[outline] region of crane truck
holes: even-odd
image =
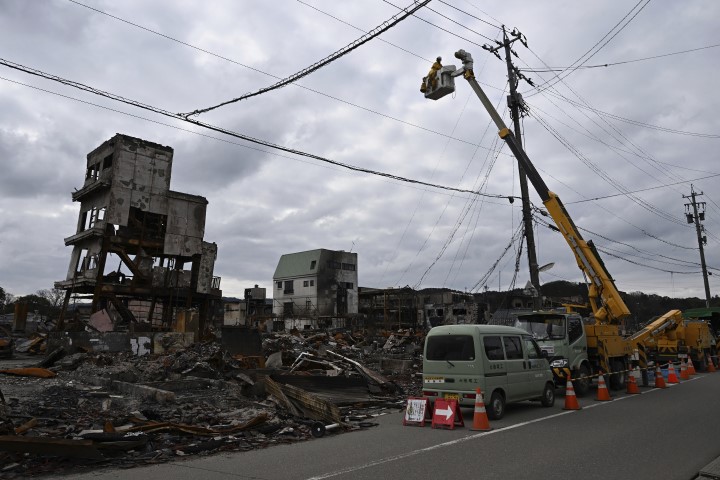
[[[633,360],[642,367],[647,366],[647,351],[658,353],[670,343],[686,343],[678,336],[697,331],[692,327],[688,329],[681,316],[672,311],[664,316],[667,324],[662,331],[653,328],[629,338],[622,336],[621,327],[630,312],[592,242],[584,240],[559,197],[549,189],[513,133],[506,125],[474,77],[472,56],[462,49],[454,54],[463,64],[459,69],[452,65],[443,66],[439,56],[420,87],[426,98],[436,100],[455,91],[454,78],[461,76],[469,83],[499,130],[499,135],[506,143],[522,167],[559,231],[571,249],[588,285],[589,302],[593,312],[593,321],[586,324],[578,314],[564,312],[538,311],[519,315],[517,325],[534,335],[541,347],[547,352],[557,385],[563,384],[570,375],[574,380],[576,393],[583,394],[589,389],[592,376],[602,372],[609,374],[609,384],[612,389],[624,388],[628,370]]]

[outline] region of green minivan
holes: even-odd
[[[539,400],[544,407],[553,407],[555,399],[555,388],[552,372],[546,357],[532,337],[526,331],[514,327],[494,325],[448,325],[431,328],[426,338],[423,361],[423,395],[432,402],[436,399],[456,399],[460,406],[474,406],[478,386],[483,393],[489,419],[500,419],[504,415],[506,404],[528,400]]]

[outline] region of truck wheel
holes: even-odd
[[[583,364],[574,372],[577,380],[573,381],[573,385],[576,396],[581,397],[587,394],[589,390],[590,384],[590,379],[589,377],[590,373],[587,366]]]
[[[505,412],[505,399],[502,393],[496,390],[492,393],[489,404],[487,410],[488,418],[494,420],[498,420],[502,418]]]
[[[555,387],[552,382],[548,382],[545,386],[541,399],[541,405],[544,407],[553,407],[555,400]]]
[[[706,354],[702,352],[698,355],[698,359],[693,359],[693,365],[698,372],[703,372],[707,369],[707,365],[705,355]]]
[[[610,363],[610,367],[613,373],[609,377],[609,386],[611,390],[618,391],[624,389],[626,386],[627,372],[625,372],[625,364],[620,360],[612,360]]]

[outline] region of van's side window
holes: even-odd
[[[489,360],[504,360],[504,354],[500,336],[487,336],[483,338],[484,349],[486,356]]]
[[[583,332],[583,327],[582,322],[580,318],[568,318],[568,330],[569,342],[572,343],[581,337]]]
[[[529,359],[537,359],[541,358],[541,352],[539,347],[535,341],[529,336],[523,336],[523,339],[528,356]]]
[[[523,355],[520,337],[511,336],[513,337],[503,337],[503,341],[505,348],[506,357],[508,360],[517,359],[524,359]]]

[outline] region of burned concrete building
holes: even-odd
[[[87,155],[87,167],[83,186],[72,193],[72,200],[81,203],[75,235],[65,238],[65,245],[74,247],[65,280],[56,282],[55,286],[66,291],[61,322],[68,318],[65,314],[71,295],[79,295],[92,300],[92,315],[102,311],[98,330],[106,330],[125,325],[147,323],[155,330],[166,330],[172,326],[181,310],[181,317],[200,324],[207,321],[212,303],[221,299],[220,278],[214,276],[214,264],[217,252],[216,244],[203,241],[208,200],[204,197],[170,190],[173,148],[121,134],[117,134]]]
[[[285,320],[286,328],[296,327],[301,329],[331,326],[347,326],[347,320],[358,314],[358,284],[357,253],[322,249],[282,255],[273,276],[274,291],[273,296],[273,314]]]

